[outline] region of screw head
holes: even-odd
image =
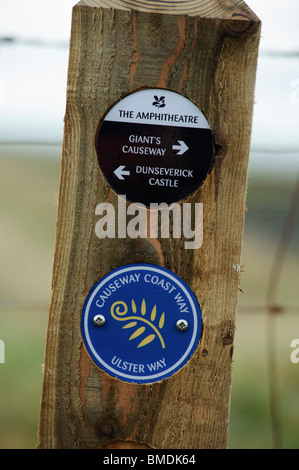
[[[106,321],[104,316],[99,314],[97,315],[93,318],[93,322],[95,326],[101,327],[105,325],[105,321]]]
[[[182,319],[181,319],[177,321],[176,326],[178,330],[182,332],[187,330],[188,328],[188,322],[186,320]]]

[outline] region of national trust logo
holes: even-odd
[[[165,96],[161,96],[160,99],[156,94],[154,97],[154,103],[153,101],[152,105],[158,108],[164,108],[166,106],[165,101]]]

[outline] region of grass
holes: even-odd
[[[268,322],[265,313],[238,314],[234,361],[229,442],[229,447],[236,449],[242,448],[253,449],[272,449],[273,445],[270,406],[269,363],[267,335]],[[291,350],[290,343],[299,332],[299,322],[297,313],[280,314],[274,319],[276,347],[274,357],[276,364],[276,373],[275,378],[277,382],[279,419],[281,434],[281,447],[285,449],[299,449],[299,413],[297,402],[299,375],[299,364],[293,364],[290,359]]]
[[[48,317],[47,306],[49,302],[57,207],[56,203],[59,175],[59,149],[53,148],[50,158],[41,159],[38,153],[40,149],[32,148],[30,155],[23,156],[22,149],[1,148],[0,169],[0,215],[1,219],[0,244],[1,261],[0,280],[0,338],[5,342],[5,363],[0,365],[0,448],[35,448],[42,382],[42,366],[44,358],[46,332]]]
[[[0,164],[0,216],[1,220],[0,243],[0,337],[5,343],[5,364],[0,364],[0,449],[35,448],[41,395],[42,378],[53,256],[60,160],[59,148],[46,149],[52,154],[47,156],[41,148],[29,149],[32,153],[23,157],[23,149],[2,149]],[[271,418],[269,399],[269,372],[267,334],[267,317],[262,309],[249,311],[251,306],[264,307],[268,280],[279,237],[291,194],[291,181],[266,179],[253,175],[249,181],[246,220],[242,261],[245,266],[241,277],[240,310],[238,314],[234,353],[234,362],[229,441],[229,447],[233,449],[247,448],[251,449],[272,448]],[[292,308],[298,305],[298,259],[299,234],[298,226],[292,240],[282,273],[277,302],[290,307],[290,311],[278,315],[275,319],[276,343],[275,358],[277,362],[276,376],[279,394],[279,407],[283,448],[299,448],[299,412],[296,405],[297,401],[299,377],[299,364],[293,364],[290,360],[290,341],[299,336],[298,313]]]
[[[25,449],[35,448],[42,387],[42,365],[44,361],[45,337],[47,321],[47,312],[37,311],[32,313],[27,311],[2,311],[0,323],[1,338],[5,344],[5,364],[0,364],[0,449],[14,449],[18,448]]]

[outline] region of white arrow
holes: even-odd
[[[124,175],[130,175],[130,171],[124,170],[125,166],[123,165],[119,166],[115,171],[114,169],[114,174],[119,178],[117,179],[124,180]]]
[[[173,145],[172,148],[174,150],[178,150],[177,155],[183,155],[189,148],[185,143],[184,141],[178,140],[179,145]]]

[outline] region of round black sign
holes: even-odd
[[[106,115],[99,129],[96,139],[96,148],[99,164],[104,176],[115,192],[126,197],[131,202],[142,203],[148,206],[152,203],[165,203],[170,204],[183,200],[195,192],[202,184],[206,178],[211,168],[214,154],[214,145],[213,136],[208,123],[202,112],[188,99],[177,93],[161,89],[147,89],[130,94],[116,104]]]

